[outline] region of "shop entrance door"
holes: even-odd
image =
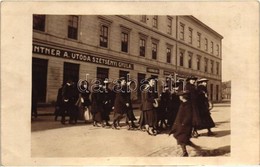
[[[36,58],[32,58],[32,89],[34,93],[33,97],[38,99],[37,100],[37,102],[41,102],[45,103],[46,101],[46,96],[47,78],[47,74],[48,60]],[[35,100],[37,99],[33,99]]]
[[[79,79],[79,64],[64,62],[63,80],[63,83],[66,83],[68,79],[71,79],[76,85]]]

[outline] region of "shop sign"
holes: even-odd
[[[147,68],[147,72],[152,73],[159,74],[159,69],[148,67]]]
[[[88,54],[84,54],[77,52],[59,49],[54,48],[50,47],[33,44],[33,53],[41,54],[50,56],[62,58],[69,59],[86,62],[104,65],[120,68],[129,69],[133,70],[134,66],[133,64],[119,61],[95,56]]]

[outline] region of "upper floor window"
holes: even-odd
[[[36,30],[43,31],[44,33],[45,29],[45,22],[46,16],[44,15],[33,15],[33,29]]]
[[[200,48],[201,46],[201,33],[198,32],[197,35],[197,47]]]
[[[189,43],[192,44],[192,37],[193,29],[191,28],[189,28]]]
[[[201,58],[202,57],[198,55],[197,58],[197,70],[200,70]]]
[[[180,66],[184,66],[184,52],[182,50],[180,53],[180,60],[179,58],[180,61],[179,62]]]
[[[219,56],[219,45],[217,44],[216,48],[217,46],[217,56]]]
[[[141,15],[141,22],[147,23],[146,22],[147,18],[146,15]]]
[[[145,57],[145,52],[146,40],[142,38],[140,38],[139,43],[139,48],[140,50],[139,55]]]
[[[78,22],[79,18],[78,16],[70,15],[69,17],[68,32],[68,38],[75,39],[77,40],[78,36]]]
[[[212,41],[211,42],[211,53],[213,54],[214,49],[214,45]]]
[[[156,43],[152,43],[152,59],[157,59],[157,44]]]
[[[105,25],[101,25],[100,30],[100,46],[104,47],[108,47],[108,27]]]
[[[158,16],[155,15],[153,18],[153,27],[158,28]]]
[[[122,32],[121,35],[121,51],[126,52],[128,52],[128,34],[124,32]]]
[[[167,51],[166,60],[167,63],[171,63],[171,53],[172,55],[171,48],[169,47],[167,47]]]
[[[208,51],[208,40],[209,39],[205,38],[205,50]]]
[[[180,39],[183,40],[184,40],[184,31],[185,25],[181,23],[180,24]]]
[[[204,69],[206,73],[208,70],[208,59],[206,58],[203,60],[205,61],[204,64]]]
[[[212,60],[210,61],[211,65],[211,72],[213,75],[214,71],[214,61]]]
[[[168,16],[167,21],[167,33],[171,35],[172,33],[172,18],[169,18]]]
[[[193,54],[191,53],[189,53],[188,58],[188,68],[192,68],[192,58]]]
[[[216,62],[216,74],[219,75],[219,62]]]

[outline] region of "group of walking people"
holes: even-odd
[[[108,78],[102,82],[97,82],[90,92],[88,81],[83,81],[79,87],[70,80],[58,90],[55,119],[56,121],[59,114],[62,116],[61,123],[65,125],[65,116],[70,116],[69,123],[74,125],[80,119],[84,120],[86,112],[90,112],[93,124],[93,126],[100,127],[110,127],[116,130],[119,130],[121,126],[120,122],[124,117],[129,130],[134,129],[139,129],[146,132],[150,135],[155,136],[163,130],[167,129],[170,130],[169,135],[173,134],[183,151],[183,156],[188,156],[186,145],[192,145],[191,137],[200,137],[198,130],[207,129],[208,131],[207,135],[210,136],[215,135],[211,130],[215,125],[211,117],[209,107],[209,103],[207,91],[207,84],[208,80],[205,78],[198,79],[192,75],[186,79],[186,82],[176,82],[169,84],[166,83],[163,87],[162,93],[158,94],[156,87],[156,82],[155,78],[150,78],[146,79],[146,83],[142,86],[141,93],[140,117],[138,123],[133,111],[131,96],[131,90],[129,88],[133,82],[128,80],[124,77],[119,78],[112,90],[108,87],[109,83]],[[113,110],[113,115],[110,119],[110,115]]]
[[[181,101],[177,116],[170,133],[176,138],[177,142],[182,148],[182,156],[189,156],[186,147],[187,145],[194,146],[194,145],[190,140],[192,136],[196,138],[201,135],[196,130],[208,129],[207,135],[210,136],[215,135],[211,130],[215,125],[210,113],[209,107],[209,103],[207,91],[207,84],[208,80],[206,78],[202,78],[198,80],[193,76],[187,78],[187,83],[183,90],[178,91],[179,98]]]

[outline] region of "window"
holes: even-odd
[[[140,38],[139,45],[140,50],[139,55],[145,57],[145,47],[146,43],[145,39]]]
[[[219,95],[219,85],[216,85],[216,101],[220,100],[219,99],[218,97]]]
[[[190,53],[189,52],[188,61],[188,68],[192,68],[192,55],[194,54]]]
[[[171,35],[172,33],[172,18],[169,18],[168,16],[167,21],[167,33]]]
[[[102,25],[100,29],[100,46],[103,47],[108,47],[108,27],[104,25]]]
[[[127,71],[119,70],[119,78],[123,77],[127,78],[127,76],[129,73],[129,71]]]
[[[198,55],[197,58],[197,70],[200,70],[200,66],[201,62],[200,64],[201,60],[201,56]]]
[[[219,62],[216,62],[216,74],[219,75]]]
[[[201,46],[201,35],[198,31],[197,36],[197,47],[200,48]]]
[[[107,78],[108,78],[109,73],[109,69],[107,68],[105,68],[97,67],[97,74],[96,72],[97,76],[97,80],[101,81],[103,84],[103,81]]]
[[[180,63],[179,61],[180,66],[184,66],[184,52],[181,51],[180,54]]]
[[[157,59],[157,44],[156,43],[152,43],[152,59]]]
[[[126,52],[128,52],[128,34],[124,32],[122,32],[121,35],[121,51]]]
[[[211,72],[213,75],[214,71],[214,62],[215,61],[211,60]]]
[[[33,29],[36,30],[43,31],[44,33],[45,29],[45,15],[33,15]]]
[[[205,51],[208,51],[208,41],[206,37],[205,40]]]
[[[158,16],[154,16],[153,19],[153,27],[158,28]]]
[[[78,16],[71,15],[70,17],[69,15],[69,19],[68,32],[68,38],[75,39],[77,40],[78,36]]]
[[[193,29],[191,28],[189,28],[189,43],[192,44],[192,35]]]
[[[203,59],[205,60],[204,65],[205,68],[204,69],[206,73],[208,70],[208,59],[207,58]]]
[[[167,51],[166,60],[167,63],[171,63],[171,48],[169,47],[167,47]]]
[[[217,45],[217,56],[219,56],[219,45]]]
[[[146,23],[146,19],[147,21],[146,15],[141,15],[141,22],[142,22]]]
[[[184,31],[185,25],[181,23],[180,24],[180,39],[183,40],[184,40]]]
[[[213,54],[214,47],[213,46],[213,42],[211,40],[211,53]]]

